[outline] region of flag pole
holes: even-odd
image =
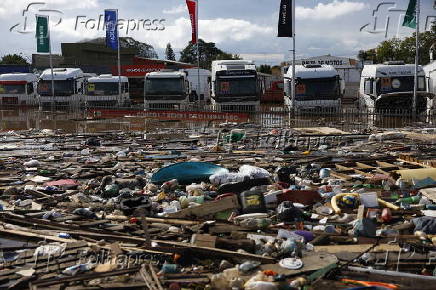
[[[198,5],[199,7],[199,1],[197,1],[196,8],[196,22],[197,46],[197,83],[198,81],[197,87],[198,93],[197,91],[197,96],[198,100],[196,101],[200,101],[200,96],[201,92],[200,85],[200,58],[199,39],[199,16],[198,14],[199,10]]]
[[[119,34],[118,17],[118,9],[116,9],[116,17],[117,21],[116,25],[117,33],[117,60],[118,78],[118,102],[122,101],[121,100],[121,70],[120,51],[120,38]]]
[[[52,109],[55,103],[55,98],[54,79],[54,74],[52,58],[52,50],[51,41],[49,20],[49,16],[47,16],[47,25],[49,45],[49,63],[51,71],[51,88],[52,96],[51,109]]]
[[[416,5],[416,44],[415,65],[414,85],[413,104],[413,118],[415,121],[416,117],[417,104],[418,86],[418,76],[419,56],[419,28],[420,20],[419,22],[420,14],[420,0],[417,0]]]
[[[292,37],[293,41],[292,58],[293,59],[292,64],[292,101],[293,107],[295,110],[296,86],[295,88],[296,82],[296,75],[295,77],[296,72],[295,68],[296,54],[296,48],[295,29],[295,0],[293,0],[292,3]]]

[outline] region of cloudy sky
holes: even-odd
[[[190,39],[190,24],[184,0],[82,0],[37,0],[33,1],[17,0],[0,0],[1,40],[0,55],[8,53],[21,53],[30,57],[36,48],[34,33],[34,25],[35,14],[50,14],[52,25],[52,44],[54,53],[60,53],[60,43],[80,41],[86,39],[104,36],[104,31],[96,29],[97,20],[105,8],[119,8],[119,17],[126,20],[131,19],[130,29],[136,24],[136,29],[127,30],[127,24],[122,28],[121,36],[131,36],[138,40],[153,45],[162,59],[165,46],[169,41],[177,52],[184,48]],[[305,57],[329,54],[337,56],[356,57],[358,50],[374,47],[385,38],[386,31],[389,38],[394,36],[403,37],[411,35],[413,30],[400,25],[409,0],[319,0],[296,0],[296,11],[297,57]],[[207,41],[215,42],[217,46],[225,51],[239,54],[245,58],[254,60],[258,63],[276,64],[290,57],[291,39],[276,37],[279,0],[200,0],[200,37]],[[436,20],[436,11],[433,7],[433,0],[422,0],[422,14],[421,29],[428,28],[430,22]],[[164,19],[165,30],[147,31],[137,24],[146,19]]]

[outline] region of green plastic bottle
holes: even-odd
[[[397,203],[412,204],[416,204],[420,201],[421,197],[419,196],[410,196],[412,197],[401,198],[397,200]]]

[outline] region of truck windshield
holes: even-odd
[[[185,93],[185,90],[183,78],[148,78],[145,82],[145,95],[181,95]]]
[[[0,84],[0,94],[25,94],[25,85],[23,84]]]
[[[55,80],[54,83],[54,92],[55,96],[70,96],[74,94],[74,81],[72,80]],[[49,80],[38,81],[38,94],[41,96],[51,96],[52,94],[52,82],[53,81]]]
[[[95,96],[106,95],[118,95],[119,91],[118,84],[118,82],[97,82],[93,83],[88,83],[86,91],[87,95]]]
[[[313,100],[332,99],[336,99],[340,97],[339,91],[339,82],[336,76],[331,78],[304,79],[298,79],[296,87],[296,96],[297,100]]]
[[[233,78],[219,78],[217,82],[217,87],[216,91],[218,96],[230,97],[235,96],[255,96],[257,93],[257,81],[255,77]]]
[[[385,78],[378,78],[376,81],[377,93],[378,95],[382,94],[402,92],[410,92],[414,91],[414,76],[399,76],[401,77]],[[418,91],[425,91],[426,89],[425,80],[425,76],[418,76]]]

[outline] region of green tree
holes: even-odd
[[[30,65],[26,59],[20,54],[7,54],[2,57],[0,61],[0,64],[7,65]]]
[[[170,43],[168,43],[166,47],[165,54],[166,59],[169,60],[175,61],[176,59],[174,51]]]
[[[376,63],[377,62],[376,57],[377,57],[376,53],[376,49],[371,49],[366,51],[364,50],[360,50],[358,54],[358,59],[363,62],[366,61],[371,61],[374,63]]]
[[[214,60],[237,59],[242,59],[236,54],[234,55],[223,51],[216,47],[216,44],[212,42],[206,42],[200,38],[198,41],[200,56],[200,67],[206,69],[211,69],[211,62]],[[182,50],[180,56],[180,61],[186,63],[197,64],[197,45],[190,42],[187,47]]]
[[[382,63],[386,61],[403,61],[406,63],[415,63],[416,45],[416,36],[415,32],[412,36],[402,39],[394,38],[381,42],[377,47],[377,48],[364,51],[359,51],[358,57],[362,60],[372,60],[376,63]],[[428,64],[430,61],[429,51],[432,45],[436,43],[436,26],[434,25],[431,30],[420,33],[419,40],[419,64],[424,65]]]
[[[270,65],[262,64],[264,65],[260,65],[257,69],[257,71],[263,73],[268,74],[272,74],[272,67]]]

